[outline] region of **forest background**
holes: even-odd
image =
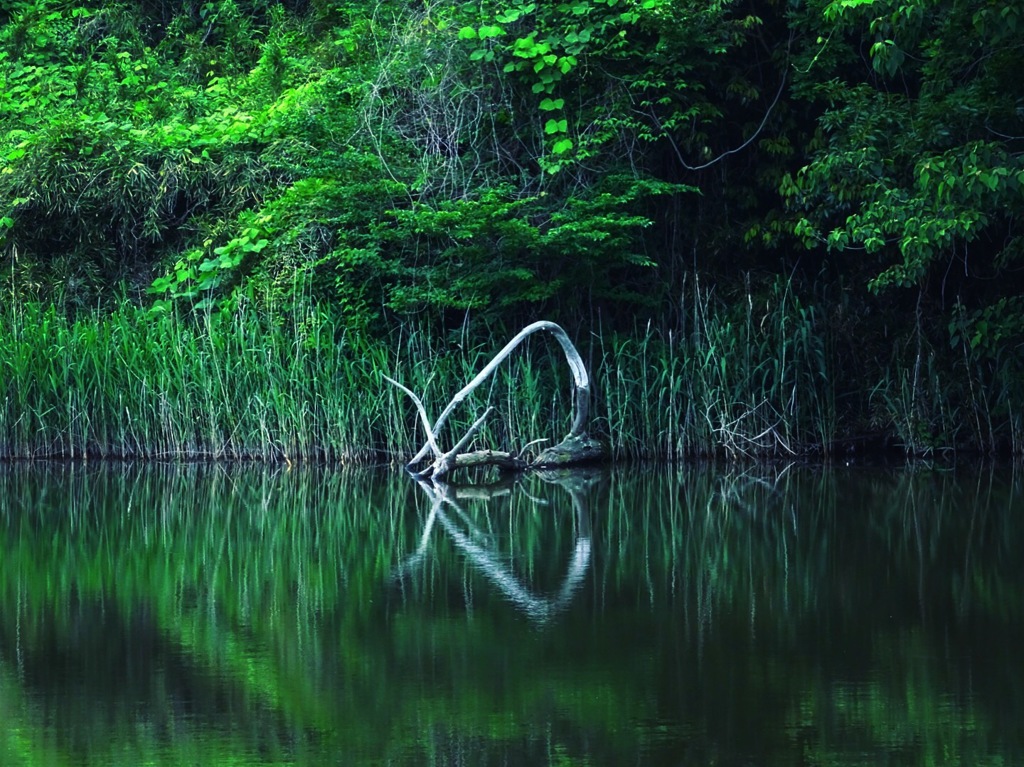
[[[0,4],[0,413],[0,456],[106,456],[365,459],[405,455],[421,441],[410,404],[380,377],[391,374],[422,393],[433,414],[518,327],[541,317],[561,323],[579,341],[597,382],[596,428],[619,457],[842,455],[890,448],[914,454],[1024,452],[1024,247],[1020,219],[1024,206],[1024,24],[1018,4],[991,0],[613,0],[433,2],[6,0]],[[489,401],[500,406],[479,438],[493,446],[519,446],[567,428],[566,373],[542,342],[532,346],[464,410],[463,427]]]

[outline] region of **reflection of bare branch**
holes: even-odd
[[[424,560],[430,535],[437,517],[437,506],[432,506],[431,510],[426,520],[419,544],[413,554],[408,557],[397,567],[393,573],[393,577],[397,580],[402,578],[406,573],[411,571],[418,567],[420,563]]]
[[[529,618],[539,624],[544,624],[568,605],[589,567],[591,554],[591,542],[589,538],[578,539],[561,587],[553,597],[538,597],[525,587],[495,552],[477,544],[455,527],[443,511],[438,511],[438,519],[455,544],[508,599],[523,610]]]
[[[726,504],[741,510],[753,517],[764,513],[766,502],[779,496],[779,486],[795,463],[789,462],[775,469],[774,476],[767,477],[763,474],[772,467],[755,467],[735,472],[723,473],[719,479],[716,494]]]
[[[447,485],[419,480],[418,483],[431,500],[431,506],[418,549],[396,569],[396,575],[400,576],[419,565],[425,555],[428,539],[435,522],[439,522],[456,547],[505,597],[539,625],[545,624],[569,605],[589,569],[591,558],[591,541],[589,531],[589,519],[582,490],[586,484],[548,479],[562,485],[571,495],[579,526],[579,533],[561,585],[552,596],[541,596],[533,593],[515,574],[512,568],[496,550],[482,544],[477,540],[487,540],[487,535],[469,520],[458,500],[459,493]],[[466,526],[466,530],[461,529],[444,511],[445,504],[453,509]]]

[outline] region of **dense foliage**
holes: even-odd
[[[70,316],[133,302],[163,313],[215,312],[229,316],[252,306],[269,318],[311,303],[350,333],[379,337],[399,326],[449,331],[479,317],[478,328],[506,326],[543,315],[580,332],[649,326],[680,340],[693,317],[690,305],[713,303],[740,326],[760,309],[773,317],[781,279],[794,298],[794,324],[813,318],[816,336],[830,338],[814,397],[833,402],[840,437],[874,434],[918,451],[953,445],[996,450],[1024,445],[1022,337],[1023,86],[1016,72],[1024,29],[1017,6],[985,0],[763,0],[589,0],[452,3],[238,0],[219,2],[19,0],[0,7],[0,267],[12,303],[40,302]],[[762,406],[743,401],[741,416]]]

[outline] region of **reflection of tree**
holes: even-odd
[[[538,625],[546,624],[570,604],[590,566],[592,549],[587,494],[599,475],[588,473],[539,472],[544,481],[563,487],[571,497],[577,524],[577,534],[574,549],[560,587],[551,596],[539,596],[517,577],[510,563],[495,549],[479,542],[486,540],[482,531],[473,523],[459,502],[467,498],[489,500],[510,493],[508,486],[490,487],[475,486],[458,488],[442,483],[417,480],[417,484],[429,497],[431,505],[417,549],[394,572],[400,577],[419,566],[425,559],[435,523],[439,524],[459,551],[512,603]],[[463,528],[444,510],[449,507],[463,524]]]

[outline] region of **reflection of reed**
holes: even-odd
[[[486,489],[427,486],[429,505],[405,478],[299,467],[269,474],[254,467],[121,467],[93,464],[0,467],[0,764],[85,763],[50,750],[53,712],[66,717],[69,741],[94,764],[196,764],[196,753],[240,756],[219,763],[255,763],[257,754],[307,754],[318,763],[333,760],[341,742],[370,763],[498,763],[484,752],[503,737],[494,724],[528,711],[546,718],[556,691],[559,717],[587,739],[613,732],[623,755],[641,752],[631,723],[657,722],[655,706],[699,710],[709,690],[726,690],[704,725],[700,709],[694,738],[722,746],[755,718],[744,701],[780,701],[756,711],[767,741],[781,732],[807,738],[773,764],[807,762],[811,743],[815,763],[860,763],[866,746],[975,748],[939,763],[1024,763],[990,755],[993,722],[1010,722],[1019,678],[1015,638],[1021,624],[1022,479],[1019,473],[805,468],[615,472],[594,494],[585,480],[535,495],[573,500],[557,533],[566,565],[544,556],[552,529],[531,522],[536,483]],[[384,583],[408,551],[400,576],[430,558],[422,574],[432,597],[454,583],[463,565],[528,620],[504,621],[505,611],[476,610],[471,622],[451,618],[442,599],[409,604],[391,599]],[[85,669],[100,669],[72,694],[32,673],[56,646]],[[494,507],[509,498],[516,557],[511,563]],[[821,740],[836,731],[860,738],[856,757]],[[985,707],[951,705],[951,691],[965,699],[1007,701],[995,719]],[[94,682],[124,660],[132,662],[132,676]],[[235,731],[212,725],[227,709],[238,725]],[[546,620],[544,643],[521,641]],[[475,515],[474,500],[491,501],[484,514]],[[984,623],[994,629],[964,645]],[[956,605],[958,625],[942,617]]]
[[[431,546],[437,526],[454,542],[435,512],[426,517],[413,512],[420,489],[395,475],[336,472],[307,467],[269,473],[258,467],[140,466],[89,464],[0,465],[0,605],[7,616],[22,616],[24,639],[33,632],[31,617],[62,607],[69,594],[104,595],[130,613],[141,593],[164,620],[176,620],[181,604],[216,603],[229,621],[265,629],[282,610],[296,611],[305,627],[332,610],[364,621],[375,609],[374,590],[391,576],[414,567],[428,552],[437,567],[424,574],[436,582],[450,572],[448,552],[477,568],[482,553],[503,564],[486,532],[492,518],[474,518],[472,502],[507,497],[520,508],[534,507],[527,493],[539,481],[496,488],[451,488],[439,507],[448,525],[476,547],[447,552]],[[1021,475],[995,471],[941,472],[920,467],[900,470],[858,467],[829,471],[799,467],[753,467],[725,472],[692,467],[677,471],[614,472],[597,500],[581,488],[564,490],[587,510],[577,515],[594,529],[579,534],[593,546],[590,565],[602,605],[630,597],[635,583],[651,605],[681,604],[691,625],[713,626],[722,609],[747,613],[752,623],[790,625],[828,603],[853,617],[883,601],[898,606],[904,595],[922,604],[918,617],[951,596],[962,621],[979,609],[996,616],[1020,615],[1022,602],[1014,575],[1021,538]],[[556,565],[531,543],[528,556]],[[559,587],[566,572],[559,570],[547,583]],[[887,573],[887,589],[879,590],[879,573]],[[563,550],[572,557],[572,538]]]
[[[496,550],[476,542],[485,538],[484,534],[469,518],[459,503],[459,497],[491,498],[482,488],[455,489],[442,483],[416,481],[430,499],[431,505],[417,549],[396,568],[395,575],[400,577],[419,566],[425,558],[429,541],[435,522],[439,523],[459,551],[513,604],[538,625],[545,625],[570,604],[590,567],[592,546],[586,495],[590,480],[578,475],[565,476],[545,475],[544,480],[565,488],[571,497],[578,525],[577,539],[560,587],[550,596],[540,596],[532,592],[515,574],[512,568]],[[447,504],[468,527],[463,531],[444,510]],[[498,494],[508,494],[508,488],[501,488]]]

